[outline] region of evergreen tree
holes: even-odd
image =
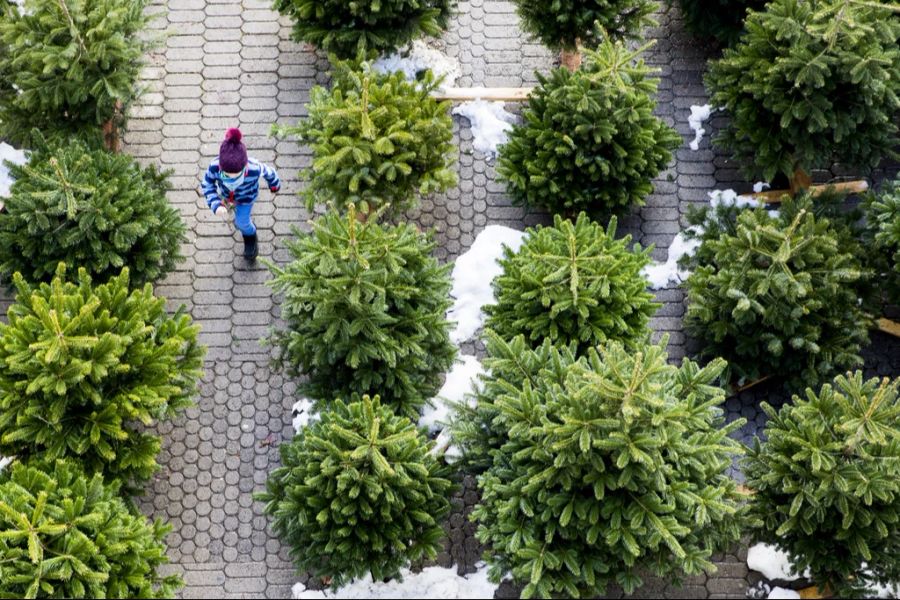
[[[769,418],[764,434],[766,442],[755,444],[746,461],[747,484],[756,491],[750,504],[757,537],[788,553],[795,570],[801,574],[808,568],[819,589],[830,589],[835,597],[871,597],[864,588],[874,583],[889,584],[900,580],[900,383],[900,379],[864,379],[860,371],[837,377],[833,385],[825,384],[818,393],[808,388],[804,397],[796,396],[778,412],[766,403],[762,405]]]
[[[504,272],[494,281],[496,304],[484,307],[489,316],[486,326],[507,340],[524,333],[532,346],[539,346],[546,337],[557,345],[577,344],[579,353],[610,340],[618,340],[629,344],[645,340],[649,334],[649,319],[659,306],[647,289],[648,282],[640,271],[650,262],[649,249],[629,250],[630,236],[615,240],[616,218],[611,219],[606,231],[582,212],[574,223],[556,214],[553,227],[530,229],[524,243],[517,253],[506,248],[501,264]]]
[[[658,3],[653,0],[514,0],[520,17],[523,30],[539,39],[545,46],[555,49],[575,50],[579,43],[594,47],[605,39],[622,40],[639,38],[641,28],[655,23],[649,16],[658,8]]]
[[[129,270],[95,287],[86,271],[80,268],[77,283],[66,280],[64,263],[60,264],[53,280],[33,289],[19,273],[14,279],[18,292],[16,302],[8,309],[8,324],[0,324],[0,455],[25,457],[38,456],[51,460],[68,457],[76,458],[90,473],[101,472],[127,483],[134,479],[148,479],[157,468],[156,455],[160,448],[160,438],[143,429],[157,420],[174,416],[191,401],[202,364],[203,349],[196,344],[198,329],[182,311],[171,317],[166,312],[164,299],[154,297],[150,284],[139,290],[129,291]]]
[[[121,499],[117,483],[104,483],[100,474],[86,475],[75,461],[15,462],[8,471],[0,473],[0,596],[7,598],[171,598],[183,583],[177,575],[162,576],[156,573],[158,566],[168,563],[164,538],[171,528],[158,521],[151,523],[133,507]]]
[[[744,31],[744,22],[749,10],[763,10],[767,0],[678,0],[687,28],[697,35],[705,37],[712,37],[722,44],[733,45],[737,43]]]
[[[472,514],[479,524],[478,539],[489,546],[486,556],[495,580],[507,573],[525,585],[522,597],[589,597],[603,593],[608,584],[617,583],[630,595],[642,582],[639,571],[676,578],[683,572],[692,575],[715,570],[710,555],[739,539],[742,510],[736,484],[725,472],[741,446],[727,436],[743,423],[725,425],[720,406],[726,393],[713,384],[725,366],[720,359],[702,369],[687,359],[680,368],[666,364],[665,340],[630,352],[620,342],[611,342],[570,365],[562,378],[528,380],[518,389],[511,388],[496,399],[494,425],[507,436],[487,472],[478,478],[483,499]]]
[[[457,183],[457,177],[452,168],[454,151],[449,102],[438,102],[430,96],[438,84],[428,70],[418,82],[408,82],[402,72],[376,74],[365,62],[358,68],[350,63],[335,63],[331,91],[318,87],[312,89],[308,115],[295,126],[275,128],[277,136],[291,135],[312,146],[314,157],[312,167],[300,174],[311,181],[305,193],[307,208],[312,211],[316,202],[331,202],[341,209],[354,202],[365,213],[388,204],[401,211],[415,205],[417,192],[422,195],[445,190]]]
[[[846,0],[772,0],[763,11],[750,13],[746,23],[747,33],[736,47],[725,52],[724,57],[711,63],[707,81],[712,104],[726,108],[732,119],[715,141],[732,152],[750,174],[770,180],[779,172],[791,177],[798,168],[808,173],[814,168],[828,168],[836,158],[843,164],[874,168],[884,156],[897,156],[893,149],[900,143],[895,115],[900,105],[900,21],[875,3]]]
[[[282,269],[270,264],[274,277],[271,284],[276,292],[284,295],[280,312],[288,328],[273,332],[270,341],[279,348],[276,364],[295,374],[306,374],[303,390],[318,401],[381,391],[381,397],[403,414],[417,416],[420,407],[439,390],[441,375],[452,366],[457,351],[449,339],[450,323],[445,319],[450,303],[449,265],[440,265],[430,254],[435,244],[411,224],[381,225],[372,220],[359,224],[352,206],[346,218],[333,210],[316,220],[310,233],[295,232],[299,239],[286,244],[294,260]]]
[[[18,146],[30,144],[33,126],[52,138],[67,139],[70,134],[85,131],[99,132],[100,125],[112,119],[121,122],[138,91],[136,85],[143,63],[143,56],[153,43],[144,40],[149,18],[144,13],[148,0],[25,0],[22,8],[10,3],[0,4],[0,136]]]
[[[609,212],[642,202],[652,190],[651,180],[671,161],[671,151],[681,143],[681,137],[653,113],[658,80],[650,76],[656,71],[636,59],[646,47],[631,52],[621,44],[604,41],[596,51],[586,51],[584,64],[580,70],[555,69],[548,77],[538,74],[540,84],[531,95],[523,114],[524,124],[513,126],[508,143],[501,147],[497,168],[515,202],[545,208],[553,212],[572,212],[583,209]]]
[[[362,54],[382,53],[393,50],[425,35],[438,37],[447,28],[450,17],[456,4],[455,0],[275,0],[274,8],[294,20],[293,37],[298,41],[311,43],[326,51],[345,59],[354,58]]]
[[[446,476],[447,468],[440,465],[430,451],[433,446],[408,418],[397,415],[377,398],[366,397],[348,404],[336,399],[316,422],[303,429],[290,442],[281,446],[282,466],[270,473],[266,492],[256,496],[266,503],[265,512],[272,517],[274,530],[289,546],[299,570],[311,572],[313,576],[332,578],[332,588],[338,588],[351,579],[369,574],[377,581],[396,576],[410,561],[435,557],[444,533],[440,522],[449,512],[449,497],[453,486]]]
[[[48,281],[53,278],[59,261],[74,269],[84,267],[95,280],[104,281],[116,275],[126,266],[130,269],[130,280],[136,286],[159,280],[173,270],[180,258],[179,245],[187,241],[186,228],[178,210],[167,203],[166,192],[169,186],[166,176],[154,167],[143,168],[131,156],[89,149],[84,143],[72,139],[64,145],[54,147],[40,142],[26,166],[12,166],[10,171],[15,181],[0,217],[0,275],[8,278],[20,271],[28,282]]]
[[[691,263],[696,269],[685,283],[689,303],[684,323],[688,333],[702,342],[703,356],[723,356],[730,362],[728,379],[752,380],[769,376],[783,377],[793,391],[816,384],[834,375],[837,371],[862,365],[859,349],[867,343],[870,320],[859,305],[860,284],[867,276],[858,259],[859,252],[845,231],[827,219],[814,214],[809,196],[793,202],[785,202],[778,216],[771,216],[762,209],[740,211],[734,223],[725,227],[715,225],[715,214],[710,218],[700,247]]]
[[[877,283],[882,299],[892,304],[900,304],[900,175],[894,180],[885,182],[877,193],[868,195],[865,204],[867,227],[865,238],[865,255],[871,262],[874,271],[879,276]]]

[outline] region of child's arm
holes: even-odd
[[[205,174],[202,186],[202,191],[208,207],[215,213],[218,208],[222,205],[216,185],[216,174],[214,173],[212,165],[210,165]]]
[[[274,168],[270,167],[266,164],[260,163],[263,178],[265,179],[271,192],[276,194],[280,189],[280,180],[277,173]]]

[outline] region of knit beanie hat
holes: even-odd
[[[229,128],[226,132],[224,142],[220,145],[219,160],[219,166],[222,171],[228,173],[235,173],[243,171],[248,162],[248,158],[245,145],[241,142],[242,138],[242,134],[240,130],[236,128]]]

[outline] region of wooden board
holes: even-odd
[[[473,87],[469,88],[449,88],[436,91],[432,96],[438,100],[448,100],[456,102],[460,102],[476,100],[480,99],[488,101],[502,101],[519,102],[526,101],[533,88],[498,88]]]
[[[891,320],[886,318],[880,318],[877,322],[877,326],[880,331],[890,334],[897,337],[900,337],[900,323]]]
[[[857,180],[823,185],[814,185],[809,188],[810,194],[814,197],[822,194],[830,190],[835,192],[856,193],[862,193],[869,189],[868,182],[864,180]],[[751,197],[764,203],[780,203],[785,195],[790,196],[791,194],[790,190],[773,190],[746,194],[741,195]]]

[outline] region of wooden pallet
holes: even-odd
[[[530,87],[525,88],[505,87],[494,88],[480,87],[468,87],[464,88],[448,88],[435,91],[431,96],[440,101],[463,102],[476,100],[495,101],[522,102],[526,101],[534,88]]]

